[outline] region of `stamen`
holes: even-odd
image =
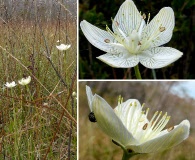
[[[146,15],[147,14],[143,13],[142,17],[145,21],[146,17]]]
[[[139,125],[138,123],[145,120],[144,116],[143,118],[144,112],[145,111],[142,111],[138,113],[140,114],[136,117],[139,117],[135,120],[136,122],[135,126],[136,126],[133,132],[133,135],[135,135]]]
[[[169,132],[173,130],[174,128],[174,126],[171,127],[166,130]]]
[[[149,24],[150,17],[150,13],[148,14],[147,25]]]
[[[141,34],[142,33],[145,22],[144,18],[143,20],[142,18],[141,23],[138,29],[138,31],[139,40],[140,40]]]
[[[150,127],[151,125],[151,124],[154,120],[157,115],[158,115],[158,111],[157,110],[150,121]]]
[[[136,104],[135,106],[136,102],[133,102],[129,105],[132,106],[131,109],[131,115],[130,116],[132,117],[130,121],[129,125],[132,126],[133,119],[133,115],[134,115],[136,108]]]
[[[170,117],[169,115],[168,117],[166,112],[165,114],[162,118],[158,124],[153,130],[152,134],[147,138],[149,138],[153,136],[158,134],[158,133],[162,131],[162,130],[166,125],[170,119]]]
[[[120,105],[121,99],[121,95],[119,95],[118,100],[118,105]]]
[[[139,122],[143,122],[145,119],[146,118],[142,117],[144,115],[144,111],[142,111],[141,116],[139,119]]]
[[[122,40],[121,39],[117,34],[112,32],[106,24],[106,28],[107,32],[111,34],[118,42],[122,44]]]
[[[110,30],[108,26],[106,24],[106,28],[107,32],[109,32],[112,36],[116,37],[114,33]]]
[[[149,108],[147,108],[146,113],[146,117],[147,117],[149,110]]]
[[[159,129],[160,127],[161,129],[161,127],[165,121],[167,117],[167,112],[166,112],[158,123],[154,128],[153,130],[155,131]]]
[[[162,113],[162,111],[161,111],[155,121],[153,121],[151,127],[152,125],[152,129],[153,129],[156,123],[160,117]]]
[[[110,43],[110,40],[109,39],[105,39],[104,42],[109,43]]]
[[[158,111],[156,111],[149,123],[149,127],[147,127],[146,132],[144,137],[143,135],[143,139],[148,137],[150,132],[151,132],[150,127],[151,129],[152,123],[157,115],[158,115]]]
[[[122,111],[122,107],[121,102],[122,104],[123,99],[121,95],[119,95],[118,100],[118,110],[116,111],[121,112]]]

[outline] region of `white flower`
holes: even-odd
[[[149,23],[149,19],[150,15],[148,17],[147,24],[145,21],[145,14],[141,15],[137,8],[132,0],[126,0],[121,6],[117,14],[113,20],[112,26],[113,32],[106,26],[106,31],[98,28],[84,20],[80,24],[82,30],[84,34],[90,43],[101,50],[105,51],[107,53],[98,57],[97,58],[109,65],[113,67],[122,68],[127,68],[136,66],[139,62],[146,67],[152,69],[165,67],[175,61],[183,55],[183,53],[173,48],[169,47],[158,47],[170,41],[175,23],[174,13],[171,7],[166,7],[162,8],[156,16]]]
[[[23,78],[17,82],[21,85],[26,85],[30,83],[31,81],[31,76],[26,77],[28,78]]]
[[[16,85],[15,81],[14,81],[10,83],[8,82],[6,82],[5,86],[8,88],[12,88],[16,86],[17,84]]]
[[[72,46],[70,45],[60,44],[58,47],[56,44],[57,49],[61,51],[63,51],[68,49]]]
[[[75,99],[77,95],[77,93],[75,92],[73,92],[72,95]]]
[[[175,146],[180,143],[189,136],[189,132],[190,124],[188,120],[184,120],[178,125],[163,130],[170,118],[166,113],[162,116],[162,112],[156,111],[151,120],[148,120],[147,117],[149,109],[142,111],[143,107],[140,104],[138,100],[134,99],[130,99],[125,102],[122,102],[122,98],[119,96],[118,106],[113,110],[107,102],[101,97],[95,94],[93,97],[90,87],[86,86],[86,91],[89,105],[90,109],[94,114],[97,122],[100,128],[117,143],[128,151],[132,151],[136,153],[149,153],[153,152],[162,151]]]

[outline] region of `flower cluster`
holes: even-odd
[[[29,77],[23,78],[17,82],[21,85],[26,85],[30,83],[31,81],[31,76],[27,76]],[[8,88],[12,88],[16,86],[17,84],[16,85],[15,81],[12,82],[8,83],[10,82],[6,82],[5,86]]]

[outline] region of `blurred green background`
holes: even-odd
[[[79,160],[120,160],[122,156],[122,152],[121,148],[112,143],[111,139],[98,127],[97,123],[91,123],[88,118],[90,111],[87,100],[85,85],[87,85],[91,87],[93,94],[97,94],[104,98],[108,103],[111,107],[116,108],[118,101],[118,96],[121,95],[125,101],[129,99],[138,99],[141,105],[145,102],[144,109],[150,108],[148,119],[151,119],[155,111],[161,111],[164,113],[166,112],[172,117],[166,126],[165,129],[178,124],[183,120],[187,118],[190,122],[190,134],[189,138],[184,141],[180,144],[166,151],[148,154],[142,154],[134,156],[132,160],[195,160],[195,154],[194,150],[195,146],[195,121],[194,117],[195,113],[195,96],[192,91],[195,84],[195,81],[188,85],[190,89],[181,86],[189,82],[176,82],[158,81],[154,82],[148,81],[120,82],[122,81],[114,82],[92,81],[90,82],[79,82],[79,150]],[[194,99],[188,95],[193,95]]]
[[[195,63],[192,62],[195,61],[194,44],[194,40],[193,40],[195,28],[195,0],[162,0],[158,1],[142,0],[133,0],[139,11],[146,14],[151,13],[151,19],[158,13],[161,8],[169,6],[173,8],[175,15],[175,27],[173,32],[173,36],[170,42],[164,45],[175,48],[183,52],[183,56],[178,60],[170,65],[161,69],[156,69],[157,79],[195,79]],[[135,73],[133,68],[125,69],[121,69],[113,68],[95,58],[105,53],[104,52],[92,46],[87,40],[84,36],[81,30],[79,30],[79,78],[82,79],[135,79]],[[96,1],[92,0],[79,0],[79,22],[85,19],[86,20],[96,26],[105,30],[106,23],[111,29],[111,17],[114,18],[120,6],[125,0],[100,0]],[[153,78],[151,69],[146,68],[139,64],[141,74],[142,78],[149,79]]]

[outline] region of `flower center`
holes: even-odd
[[[150,121],[147,118],[147,116],[149,112],[149,107],[146,111],[142,111],[144,104],[142,106],[138,105],[136,101],[130,103],[128,107],[127,104],[128,103],[123,103],[123,99],[120,95],[119,97],[117,110],[115,110],[116,115],[120,118],[124,125],[130,133],[132,133],[135,138],[141,143],[145,142],[158,136],[163,129],[167,124],[170,119],[170,115],[169,117],[166,112],[162,117],[162,111],[160,112],[155,112],[155,113]],[[171,127],[166,130],[169,132],[175,127]]]
[[[106,26],[106,30],[115,38],[116,42],[112,42],[114,43],[112,44],[119,43],[125,47],[129,52],[131,54],[138,54],[147,49],[150,48],[151,44],[156,38],[157,40],[159,36],[166,28],[161,25],[163,24],[160,24],[158,29],[151,34],[153,35],[147,35],[147,36],[142,38],[142,34],[144,29],[149,24],[150,14],[148,15],[147,24],[145,24],[145,20],[146,16],[144,13],[140,22],[135,29],[133,29],[131,33],[128,33],[128,35],[124,33],[126,31],[123,31],[120,27],[121,23],[120,25],[117,21],[111,20],[113,21],[114,33],[110,30],[108,26]],[[111,43],[109,39],[105,39],[104,42],[109,43]],[[144,32],[148,32],[146,31],[144,31]]]

